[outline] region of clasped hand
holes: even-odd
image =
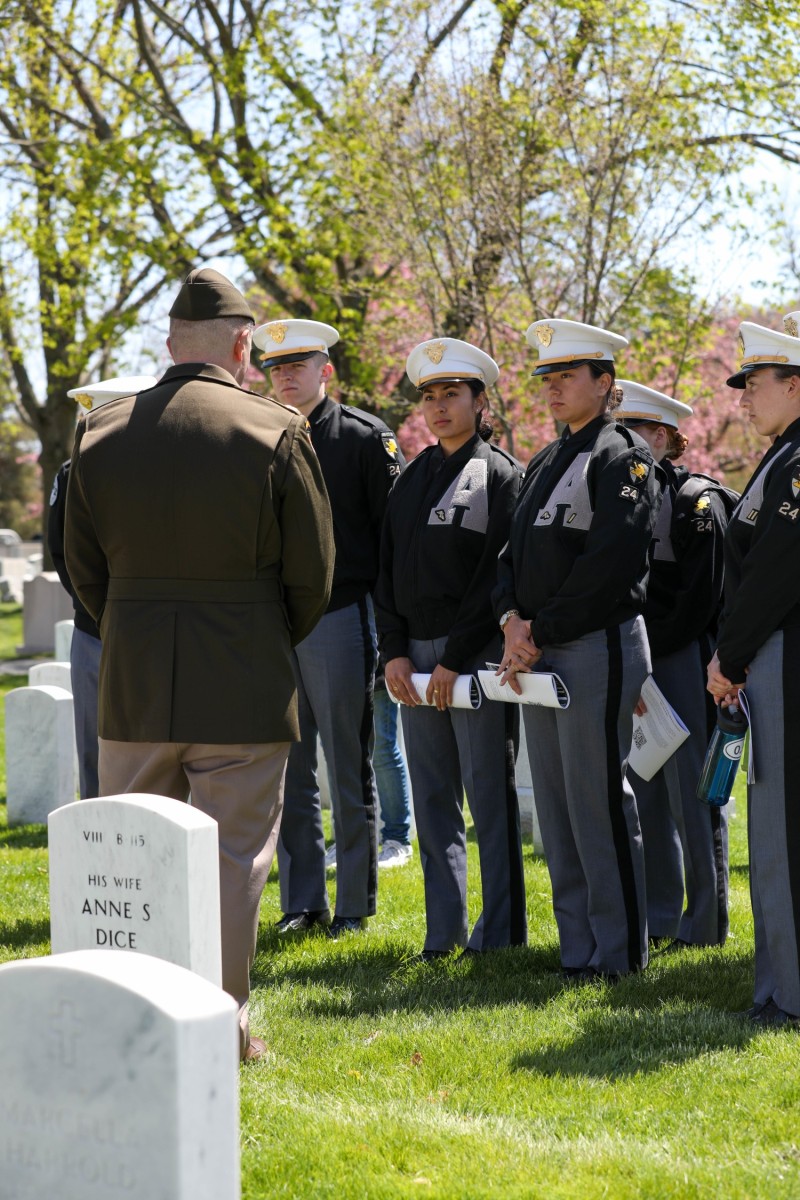
[[[531,673],[532,668],[542,655],[542,651],[536,645],[532,637],[531,622],[518,616],[511,616],[504,627],[504,650],[502,660],[496,674],[501,676],[501,685],[507,683],[515,694],[522,695],[522,690],[516,678],[517,673]]]

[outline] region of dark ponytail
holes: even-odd
[[[485,386],[480,380],[466,380],[474,399],[476,399],[482,395],[486,398],[486,405],[476,413],[475,423],[476,431],[483,442],[489,442],[495,433],[494,424],[488,413],[488,397],[486,397]]]

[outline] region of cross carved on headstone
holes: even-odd
[[[59,1007],[53,1010],[51,1017],[51,1025],[52,1037],[57,1048],[56,1052],[61,1065],[68,1067],[75,1066],[77,1061],[76,1042],[82,1028],[82,1022],[75,1014],[74,1007],[70,1002],[62,1000]]]

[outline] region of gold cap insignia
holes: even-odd
[[[443,342],[436,342],[430,344],[425,347],[425,353],[431,362],[435,364],[439,364],[443,357],[445,349]]]
[[[631,479],[635,482],[641,482],[646,476],[648,472],[648,468],[645,464],[638,462],[633,462],[629,467],[629,472]]]
[[[79,404],[87,410],[91,410],[93,406],[93,397],[88,393],[78,393],[74,398]]]
[[[784,324],[786,333],[793,337],[799,337],[797,320],[790,316],[784,317]]]
[[[740,362],[743,359],[745,351],[745,346],[743,337],[741,333],[738,336],[737,347],[737,351]]]
[[[287,325],[283,322],[274,322],[267,326],[266,330],[272,341],[278,344],[282,344],[285,338],[287,331]]]
[[[549,347],[551,343],[554,331],[552,327],[548,325],[543,325],[536,328],[536,335],[539,343],[545,347]]]

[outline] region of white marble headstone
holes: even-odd
[[[213,818],[179,801],[147,794],[132,794],[75,802],[51,814],[49,824],[51,946],[54,954],[83,949],[126,949],[163,958],[195,972],[216,985],[221,984],[221,949],[218,828]]]
[[[56,571],[39,573],[33,579],[24,581],[23,618],[25,645],[19,649],[21,654],[53,653],[55,646],[55,623],[72,618],[74,611],[71,598],[61,583]]]
[[[28,676],[30,686],[54,686],[62,688],[72,694],[71,670],[70,661],[45,661],[31,665]]]
[[[520,816],[521,831],[523,835],[531,834],[535,852],[542,855],[544,851],[532,783],[531,771],[525,735],[524,730],[520,730],[520,742],[516,762],[516,784]]]
[[[238,1126],[238,1019],[236,1003],[222,991],[185,969],[152,957],[110,951],[81,952],[0,965],[0,1194],[7,1200],[240,1200],[240,1179]]]
[[[69,662],[70,658],[71,646],[74,629],[74,619],[57,621],[55,627],[55,656],[56,660]]]
[[[62,687],[38,686],[15,689],[8,693],[5,704],[7,797],[9,825],[46,822],[49,813],[60,806],[74,802],[77,789],[75,754],[75,740],[72,695]]]

